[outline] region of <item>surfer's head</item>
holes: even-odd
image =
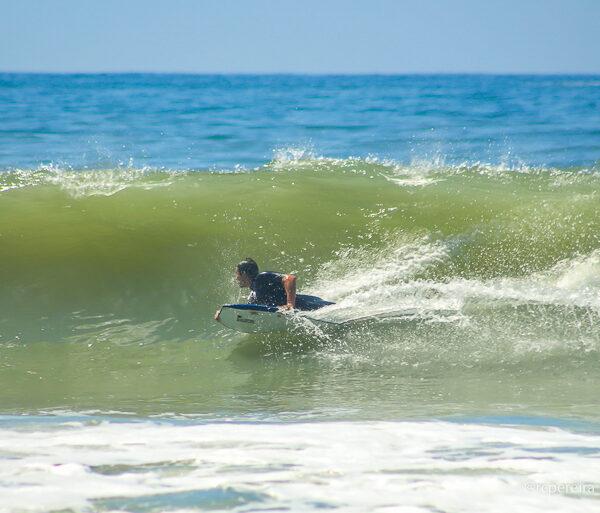
[[[258,274],[258,266],[256,262],[251,258],[246,258],[236,266],[236,280],[241,287],[249,287],[252,281]]]

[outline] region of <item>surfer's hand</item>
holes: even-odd
[[[216,312],[214,317],[215,321],[219,322],[219,317],[221,312],[220,308],[219,310],[216,311],[218,312]]]

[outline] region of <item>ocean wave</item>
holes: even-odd
[[[23,492],[27,492],[29,510],[99,510],[138,511],[208,509],[284,509],[302,511],[326,508],[344,511],[372,511],[407,508],[416,512],[453,509],[469,512],[501,513],[527,505],[528,511],[597,511],[598,484],[592,478],[598,470],[599,438],[592,433],[570,433],[564,429],[565,422],[554,428],[546,426],[554,419],[541,419],[542,426],[521,427],[516,416],[511,426],[488,417],[482,423],[441,421],[396,422],[376,420],[368,422],[211,422],[143,421],[123,418],[97,421],[94,417],[65,415],[56,419],[40,417],[7,418],[1,432],[0,449],[11,461],[0,468],[5,506],[11,511],[23,510]]]
[[[305,149],[285,148],[268,164],[252,170],[221,172],[175,171],[124,168],[87,170],[49,168],[2,173],[1,217],[12,221],[1,226],[3,290],[0,299],[5,316],[0,334],[0,343],[13,344],[25,341],[67,341],[76,344],[116,338],[123,344],[180,340],[193,336],[213,338],[219,332],[211,317],[220,304],[240,301],[240,292],[231,279],[232,269],[243,256],[255,257],[262,268],[297,273],[300,292],[314,293],[337,303],[321,313],[336,321],[387,315],[385,341],[412,332],[392,320],[394,312],[412,312],[412,322],[445,324],[445,335],[433,334],[437,328],[414,330],[432,341],[459,333],[491,348],[495,337],[504,336],[510,345],[539,339],[554,314],[553,331],[565,334],[565,348],[596,348],[599,287],[598,251],[600,247],[599,176],[594,170],[491,166],[483,163],[448,166],[441,160],[403,165],[386,159],[334,159],[317,156]],[[101,319],[94,329],[72,312]],[[114,319],[128,319],[123,325],[113,325]]]

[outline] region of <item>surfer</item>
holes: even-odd
[[[260,273],[256,262],[251,258],[247,258],[236,266],[236,275],[235,279],[241,288],[249,287],[251,291],[248,301],[249,304],[259,304],[269,306],[274,306],[292,308],[296,307],[296,276],[289,274],[282,274],[269,271]]]
[[[251,258],[246,258],[236,266],[236,274],[235,278],[240,288],[250,288],[251,292],[248,298],[248,304],[275,306],[286,309],[314,310],[333,303],[326,301],[314,296],[296,294],[296,276],[269,271],[260,273],[257,263]],[[218,321],[219,312],[217,312],[214,319]]]

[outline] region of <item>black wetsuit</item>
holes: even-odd
[[[251,293],[248,299],[249,304],[259,304],[269,306],[281,306],[287,304],[287,295],[283,283],[283,274],[268,271],[258,274],[252,281],[250,285]]]
[[[287,304],[287,294],[283,282],[284,274],[268,271],[259,274],[253,279],[250,285],[251,293],[248,299],[248,304],[257,304],[269,306],[282,306]],[[333,303],[321,299],[315,296],[309,296],[297,293],[295,307],[301,310],[314,310]]]

